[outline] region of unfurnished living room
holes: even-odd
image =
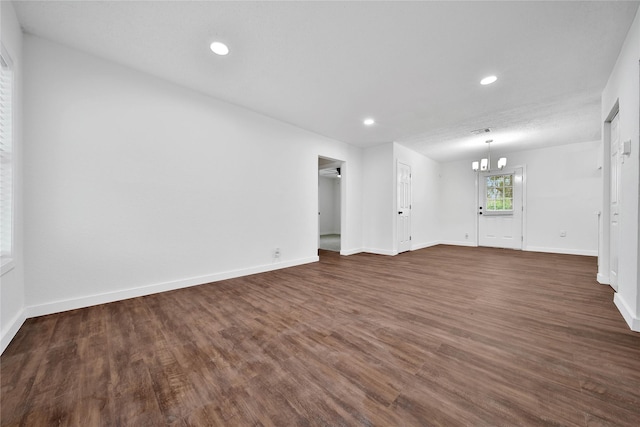
[[[0,362],[0,425],[6,426],[640,426],[640,19],[637,1],[257,1],[0,1],[0,123],[1,195]]]

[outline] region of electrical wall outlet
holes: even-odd
[[[560,237],[566,237],[566,232],[565,230],[561,230],[560,233]]]
[[[468,239],[469,238],[469,234],[467,233],[465,233],[465,239]]]
[[[281,249],[277,247],[276,249],[275,247],[274,254],[274,258],[279,258],[281,254],[280,250]]]

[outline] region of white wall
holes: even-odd
[[[22,54],[22,33],[11,2],[1,0],[0,5],[1,27],[1,41],[13,61],[14,79],[14,110],[13,115],[14,120],[13,135],[14,185],[14,223],[13,246],[13,269],[5,273],[0,279],[0,353],[4,350],[16,333],[26,318],[25,305],[24,272],[23,241],[23,180],[22,105],[22,71],[23,67]]]
[[[455,245],[476,246],[477,213],[476,196],[476,180],[477,174],[471,170],[471,161],[463,161],[449,162],[441,165],[439,203],[438,215],[440,228],[440,238],[442,243]]]
[[[410,149],[396,143],[389,143],[365,149],[363,158],[364,166],[364,179],[365,185],[363,195],[363,231],[364,251],[378,254],[393,255],[398,253],[397,233],[396,178],[396,168],[399,161],[412,167],[412,204],[411,221],[412,251],[437,244],[440,238],[437,205],[439,201],[439,178],[440,164]]]
[[[440,239],[439,220],[438,215],[440,172],[440,165],[436,162],[421,154],[394,142],[394,168],[398,168],[396,163],[401,162],[410,166],[412,177],[411,181],[412,189],[411,232],[412,241],[411,250],[414,250],[438,244]],[[397,236],[397,229],[394,222],[394,249],[396,252],[398,247]],[[397,187],[394,182],[393,188],[394,192],[394,203],[397,199]],[[394,205],[394,213],[398,207]],[[394,172],[393,176],[395,180],[396,173]],[[397,221],[395,215],[393,221]]]
[[[323,144],[318,150],[322,156],[340,160],[346,148],[346,152],[341,168],[341,188],[340,195],[341,201],[340,205],[342,219],[346,218],[346,222],[341,220],[341,255],[348,255],[362,252],[364,236],[363,223],[363,211],[364,207],[363,194],[365,186],[364,175],[363,149],[350,145],[342,146]]]
[[[526,165],[526,193],[525,206],[526,212],[525,249],[531,251],[551,252],[597,256],[598,244],[598,218],[596,214],[600,209],[601,203],[602,170],[598,169],[598,158],[601,147],[600,141],[565,145],[509,154],[508,159],[510,165]],[[561,231],[566,231],[566,237],[559,236]]]
[[[361,150],[297,128],[78,51],[27,34],[25,41],[25,150],[26,271],[28,314],[37,315],[317,260],[318,155],[345,160],[344,229],[343,248],[357,252],[362,246],[361,214],[362,172]],[[273,249],[281,248],[281,259],[273,259]]]
[[[340,191],[341,179],[319,176],[319,219],[320,235],[331,234],[340,234]]]
[[[596,213],[601,207],[600,187],[602,171],[597,168],[601,145],[599,141],[571,144],[506,154],[510,166],[526,166],[525,198],[524,202],[526,214],[524,250],[588,255],[597,256],[598,226]],[[443,243],[475,246],[477,229],[476,190],[476,174],[471,169],[471,161],[458,161],[442,165],[440,223]],[[560,230],[566,231],[566,237],[560,237]]]
[[[604,142],[602,152],[603,159],[609,159],[609,146],[606,136],[608,129],[605,122],[617,102],[619,106],[619,125],[621,141],[631,140],[631,154],[624,159],[621,172],[619,261],[618,268],[618,291],[615,295],[614,302],[631,328],[636,331],[640,331],[640,272],[638,268],[640,249],[639,231],[638,227],[639,217],[640,147],[639,143],[640,125],[640,83],[639,79],[640,39],[640,15],[637,14],[606,86],[602,94],[602,117]],[[609,227],[605,226],[602,233],[601,264],[608,269],[609,245]],[[603,212],[607,213],[609,197],[608,182],[606,178],[602,188]],[[609,272],[600,270],[598,278],[607,283]],[[609,176],[609,162],[604,160],[604,175]],[[608,224],[608,216],[606,214],[604,224]]]
[[[365,251],[378,254],[395,255],[394,246],[395,211],[394,192],[394,164],[393,143],[388,143],[364,149],[363,158],[363,180],[366,184],[363,189],[363,215],[362,219],[363,229],[363,242]]]
[[[341,225],[343,255],[365,251],[383,254],[396,254],[395,169],[398,160],[413,166],[412,250],[440,242],[473,246],[476,234],[475,176],[468,161],[440,164],[393,142],[365,150],[320,136],[95,57],[33,36],[25,36],[24,71],[24,137],[18,134],[16,268],[3,277],[0,289],[3,350],[26,316],[33,316],[317,260],[318,209],[317,156],[342,160]],[[594,142],[508,154],[510,165],[527,165],[527,249],[588,254],[596,254],[595,211],[602,208],[601,176],[594,166],[602,148]],[[640,299],[638,284],[638,78],[640,28],[637,18],[603,96],[603,115],[620,98],[621,111],[629,112],[621,121],[622,140],[632,138],[632,155],[623,169],[623,247],[621,259],[621,289],[615,301],[630,324],[637,324]],[[10,2],[2,2],[2,41],[21,67],[21,33]],[[273,248],[281,247],[281,259],[273,259]],[[567,238],[558,237],[561,229],[567,230]]]

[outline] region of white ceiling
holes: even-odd
[[[477,157],[486,150],[485,136],[472,136],[472,129],[491,127],[492,150],[505,152],[566,143],[592,141],[600,138],[600,96],[638,7],[638,2],[615,1],[559,2],[239,2],[146,1],[138,2],[16,1],[15,8],[24,30],[114,61],[315,132],[362,147],[395,140],[440,161]],[[214,39],[227,43],[232,51],[226,58],[211,54],[208,46]],[[494,85],[480,86],[478,80],[493,73],[500,78]],[[370,127],[363,126],[362,120],[371,115],[378,123]]]

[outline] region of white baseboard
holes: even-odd
[[[383,255],[394,256],[398,254],[398,252],[393,250],[380,249],[376,248],[363,248],[363,252],[374,254]]]
[[[567,248],[554,248],[529,246],[523,249],[523,250],[527,251],[549,253],[553,253],[586,256],[598,256],[597,250],[565,249]],[[446,240],[442,240],[440,241],[434,241],[426,243],[412,245],[411,250],[416,250],[437,245],[447,245],[471,247],[478,247],[478,245],[474,242],[466,240],[462,241]],[[397,255],[397,252],[382,249],[372,248],[365,248],[361,250],[368,253],[384,255]]]
[[[295,260],[218,273],[174,281],[144,286],[117,291],[92,295],[71,299],[55,301],[26,308],[26,317],[34,317],[92,306],[122,300],[204,284],[234,278],[281,269],[316,262],[320,259],[317,256]]]
[[[364,251],[362,248],[357,248],[359,249],[342,249],[340,250],[340,254],[345,256],[352,255],[356,254],[361,253]]]
[[[478,245],[474,242],[467,240],[463,241],[442,240],[442,241],[437,242],[437,244],[450,245],[458,246],[477,247]]]
[[[572,255],[593,256],[598,256],[598,251],[596,250],[569,249],[563,248],[554,248],[542,247],[528,246],[522,249],[526,251],[539,252],[549,253],[566,254]]]
[[[605,274],[598,273],[597,276],[597,281],[599,284],[606,285],[610,285],[610,281],[609,276],[603,275]]]
[[[629,307],[622,298],[618,292],[614,296],[614,303],[632,331],[640,332],[640,319],[631,311]]]
[[[0,339],[0,354],[2,354],[11,341],[15,336],[20,328],[27,319],[27,314],[25,309],[21,309],[16,315],[9,323],[9,326],[4,329],[1,333],[2,335]]]
[[[554,248],[542,247],[528,246],[522,249],[526,251],[549,253],[568,254],[573,255],[594,256],[598,256],[597,250],[565,249],[567,248]],[[466,240],[462,241],[441,240],[443,241],[435,242],[437,244],[473,247],[478,247],[477,243]]]
[[[413,244],[411,247],[411,251],[422,249],[429,247],[435,246],[441,243],[438,241],[432,241],[432,242]]]

